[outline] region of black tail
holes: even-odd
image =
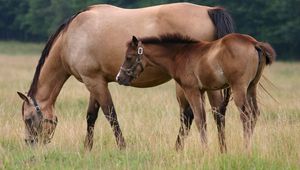
[[[221,38],[226,35],[234,32],[234,22],[231,16],[225,9],[220,7],[218,7],[208,10],[208,14],[210,17],[216,28],[216,33],[217,37],[216,37],[217,39]]]

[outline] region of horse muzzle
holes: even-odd
[[[131,81],[130,78],[124,78],[118,75],[116,78],[116,80],[120,85],[129,86]]]

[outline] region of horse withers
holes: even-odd
[[[134,36],[128,44],[124,62],[116,78],[119,84],[128,85],[137,77],[143,74],[143,70],[150,66],[159,68],[172,77],[181,87],[192,109],[197,129],[199,130],[202,144],[207,145],[206,128],[206,115],[203,103],[203,95],[206,90],[216,90],[230,88],[232,93],[235,104],[240,112],[240,117],[243,124],[244,135],[246,148],[249,148],[250,142],[259,113],[256,96],[257,85],[262,74],[264,67],[272,63],[275,59],[276,54],[272,47],[267,43],[259,42],[253,38],[247,35],[237,34],[230,34],[218,40],[211,42],[200,41],[178,34],[168,34],[157,37],[149,37],[138,39]],[[227,90],[226,101],[225,105],[227,105],[230,97],[230,90]]]

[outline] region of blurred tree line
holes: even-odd
[[[249,34],[262,41],[268,41],[274,46],[281,59],[300,59],[300,0],[249,0],[190,0],[186,2],[204,5],[215,6],[222,6],[226,8],[234,18],[237,32]],[[63,21],[78,11],[92,4],[102,3],[106,3],[128,8],[134,8],[174,2],[184,2],[179,0],[148,0],[146,1],[132,0],[48,0],[0,0],[0,40],[7,40],[36,41],[46,41],[50,34],[54,32]]]

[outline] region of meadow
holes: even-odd
[[[232,101],[229,105],[226,117],[226,135],[228,147],[228,153],[220,154],[217,137],[217,131],[208,102],[206,102],[206,108],[208,120],[208,133],[209,149],[204,151],[200,144],[199,134],[193,124],[189,137],[186,140],[185,149],[179,153],[174,150],[175,142],[179,127],[179,109],[175,95],[175,85],[174,81],[152,88],[141,89],[121,86],[115,83],[109,85],[123,133],[128,147],[121,151],[117,148],[111,129],[101,110],[95,126],[94,147],[90,153],[84,152],[83,143],[86,132],[86,112],[89,93],[83,85],[71,77],[64,86],[58,98],[56,105],[59,122],[53,140],[49,145],[29,149],[25,144],[23,139],[24,125],[21,115],[21,106],[22,102],[17,95],[17,91],[26,92],[31,82],[42,44],[27,44],[12,42],[0,42],[0,169],[211,169],[215,170],[222,169],[300,169],[300,89],[300,63],[294,62],[277,62],[270,67],[266,68],[264,74],[272,83],[264,79],[260,81],[273,97],[269,96],[263,89],[259,87],[259,105],[261,109],[261,115],[258,121],[253,138],[253,147],[251,153],[246,152],[243,145],[242,125],[239,118],[239,114]]]

